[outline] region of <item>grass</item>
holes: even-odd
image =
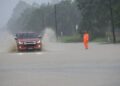
[[[58,38],[63,42],[67,43],[74,42],[80,42],[82,40],[80,35],[78,34],[70,36],[63,36]]]
[[[97,38],[92,41],[94,42],[107,42],[107,39],[105,38]]]

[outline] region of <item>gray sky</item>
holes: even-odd
[[[18,2],[19,1],[21,0],[0,0],[0,27],[2,27],[6,24],[12,13],[13,9],[16,5]],[[33,4],[31,3],[35,2],[40,4],[52,1],[55,1],[53,0],[23,0],[21,1],[26,1],[28,3]]]

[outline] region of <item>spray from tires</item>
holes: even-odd
[[[43,31],[44,35],[43,33],[43,37],[42,41],[45,43],[56,43],[57,42],[56,37],[55,31],[51,28],[47,28]]]
[[[3,31],[1,31],[0,34],[0,53],[4,53],[8,52],[6,53],[11,52],[15,52],[16,50],[16,46],[14,38],[15,37],[6,30]]]
[[[58,46],[59,44],[59,42],[57,41],[56,34],[54,30],[55,29],[50,28],[46,28],[43,32],[44,33],[43,36],[42,40],[43,44],[43,50],[48,51],[55,51],[61,48]]]

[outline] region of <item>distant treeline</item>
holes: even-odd
[[[111,7],[112,7],[113,15],[113,19],[116,31],[120,31],[120,0],[65,0],[61,0],[59,3],[55,4],[48,4],[39,5],[34,3],[33,5],[30,5],[22,1],[20,1],[14,10],[13,14],[11,18],[8,23],[8,28],[11,32],[28,31],[35,31],[40,32],[44,30],[45,28],[49,27],[54,29],[55,31],[56,29],[55,24],[56,24],[57,24],[57,33],[60,37],[61,33],[64,36],[68,36],[76,34],[83,34],[84,31],[89,31],[90,34],[92,39],[99,37],[106,37],[106,35],[109,36],[105,33],[110,33],[112,30],[111,24],[111,20],[110,7]],[[57,22],[55,23],[55,6],[56,5],[56,18]],[[111,1],[111,6],[110,5],[110,1]],[[112,35],[111,33],[110,37]]]
[[[54,30],[56,29],[55,24],[55,5],[53,4],[44,4],[40,6],[35,4],[31,6],[22,1],[20,1],[18,5],[17,5],[15,9],[12,17],[9,21],[8,23],[8,27],[11,32],[26,31],[35,31],[40,32],[44,30],[45,28],[49,27],[54,29]],[[80,21],[81,18],[79,8],[78,10],[77,3],[75,2],[73,2],[69,0],[65,0],[63,1],[62,1],[56,4],[56,12],[57,28],[58,26],[57,30],[57,34],[60,35],[62,32],[62,35],[72,35],[76,33],[76,25],[78,25]],[[22,9],[24,6],[23,12],[19,12],[19,11],[20,6]],[[21,16],[17,16],[17,18],[13,17],[19,14]],[[26,10],[25,8],[26,6]],[[17,11],[18,13],[16,13]]]
[[[82,18],[81,22],[80,23],[80,28],[79,30],[82,34],[83,30],[84,32],[85,30],[90,32],[92,36],[92,38],[100,37],[104,37],[107,35],[105,34],[112,31],[111,17],[112,18],[113,16],[113,22],[115,27],[115,31],[120,31],[120,0],[76,0],[78,4],[78,6],[81,12]],[[111,15],[111,11],[110,11],[112,8],[112,17]]]

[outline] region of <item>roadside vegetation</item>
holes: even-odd
[[[20,31],[20,32],[27,31],[31,31],[42,32],[46,29],[44,28],[52,28],[56,33],[59,38],[64,42],[76,42],[81,41],[82,37],[81,36],[83,35],[84,31],[88,31],[92,40],[97,41],[106,41],[112,42],[113,38],[112,29],[112,25],[110,11],[110,6],[111,8],[112,8],[114,25],[115,31],[116,41],[119,42],[120,40],[120,16],[120,0],[64,0],[60,0],[57,4],[53,4],[47,3],[49,4],[44,4],[40,5],[36,3],[34,3],[31,5],[27,4],[26,2],[22,1],[19,2],[14,10],[13,14],[7,25],[10,32],[13,33]],[[111,6],[110,5],[110,1],[111,1]],[[62,35],[61,37],[61,33],[63,33]],[[78,33],[77,34],[77,35],[74,34]],[[56,15],[56,20],[55,18]]]
[[[77,35],[69,36],[65,36],[59,37],[59,40],[62,42],[68,43],[73,42],[81,42],[82,40],[82,38],[80,34],[75,34]]]

